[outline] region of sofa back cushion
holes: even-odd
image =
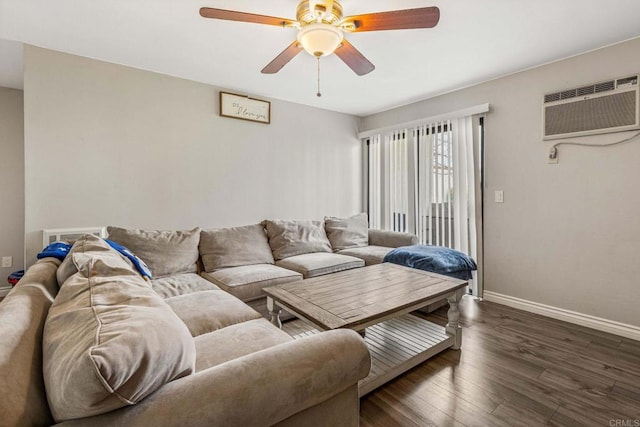
[[[274,260],[263,225],[257,224],[245,226],[201,231],[199,249],[205,272],[212,272],[224,268],[260,264],[274,264]]]
[[[99,237],[91,234],[87,234],[82,236],[74,242],[71,248],[62,262],[56,273],[58,283],[61,285],[70,277],[74,274],[78,272],[78,270],[73,260],[73,253],[98,253],[113,254],[113,249],[106,241]],[[123,258],[130,266],[134,266],[127,258]]]
[[[187,327],[116,250],[111,252],[77,253],[71,255],[78,271],[63,284],[48,314],[43,333],[43,376],[52,415],[56,422],[96,415],[137,403],[169,381],[191,374],[195,368],[195,345]]]
[[[280,220],[266,220],[265,223],[270,246],[275,260],[280,260],[289,257],[308,253],[325,252],[332,252],[331,245],[326,235],[323,221],[302,221]]]
[[[109,239],[127,248],[145,262],[151,271],[154,278],[162,277],[173,274],[197,272],[198,248],[200,237],[200,229],[176,231],[163,231],[130,229],[108,226]]]
[[[385,230],[369,229],[369,245],[392,248],[397,248],[397,247],[414,245],[420,243],[416,235],[411,233],[398,232],[389,230]]]
[[[0,401],[0,425],[13,426],[37,426],[52,425],[53,421],[48,404],[43,382],[42,347],[42,333],[48,311],[58,291],[56,271],[61,262],[57,259],[48,257],[39,260],[27,270],[23,278],[9,293],[0,304],[0,388],[3,392]]]
[[[368,246],[368,220],[366,212],[346,218],[330,217],[325,217],[325,230],[328,238],[334,251],[352,248]]]

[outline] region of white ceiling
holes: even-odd
[[[239,93],[276,98],[362,116],[401,105],[639,36],[640,0],[342,0],[346,15],[436,5],[441,11],[440,23],[433,29],[369,32],[347,35],[349,41],[376,65],[376,71],[359,78],[334,55],[321,59],[322,98],[316,98],[316,60],[303,51],[276,75],[262,75],[260,70],[295,39],[295,30],[247,23],[230,22],[201,18],[198,13],[200,6],[207,6],[295,19],[296,0],[91,0],[0,0],[0,39],[16,41],[216,85]],[[22,61],[19,43],[0,42],[0,86],[21,87]]]

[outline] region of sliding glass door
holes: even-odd
[[[473,295],[482,296],[482,186],[483,120],[477,116],[467,116],[372,135],[365,140],[367,145],[368,185],[368,211],[371,228],[375,228],[414,233],[418,236],[420,243],[447,247],[465,252],[476,260],[480,269],[473,282]]]

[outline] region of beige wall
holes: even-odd
[[[218,117],[218,89],[207,85],[25,45],[25,161],[27,262],[31,262],[41,246],[41,229],[56,227],[76,227],[115,224],[130,227],[169,229],[239,225],[258,222],[266,218],[321,218],[325,215],[347,215],[361,211],[361,147],[356,135],[358,122],[356,117],[271,99],[272,123],[268,125]]]
[[[541,140],[541,98],[545,93],[640,72],[640,38],[625,43],[502,78],[483,84],[361,119],[362,131],[448,112],[487,102],[492,106],[486,120],[485,250],[485,289],[519,298],[625,323],[640,326],[638,313],[640,266],[640,141],[607,148],[559,147],[560,161],[558,165],[547,165],[546,157],[550,144]],[[579,138],[586,143],[602,143],[628,137],[630,132]],[[493,203],[493,192],[504,189],[504,204]]]
[[[2,149],[0,156],[0,206],[2,210],[0,217],[0,256],[13,256],[13,267],[7,268],[0,267],[0,288],[8,286],[6,279],[11,272],[22,269],[24,265],[24,128],[24,115],[22,91],[0,87],[0,145]]]
[[[11,268],[0,268],[0,288],[7,286],[6,278],[11,272],[22,269],[24,264],[24,141],[23,100],[23,91],[0,87],[0,144],[1,148],[0,165],[0,256],[13,256],[13,264]]]

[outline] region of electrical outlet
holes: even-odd
[[[3,256],[2,259],[2,267],[4,268],[8,268],[12,267],[13,263],[12,256]]]
[[[558,151],[556,147],[552,147],[549,152],[548,155],[548,164],[556,164],[558,163],[559,155]]]
[[[504,203],[504,192],[501,190],[496,190],[494,193],[494,199],[495,203]]]

